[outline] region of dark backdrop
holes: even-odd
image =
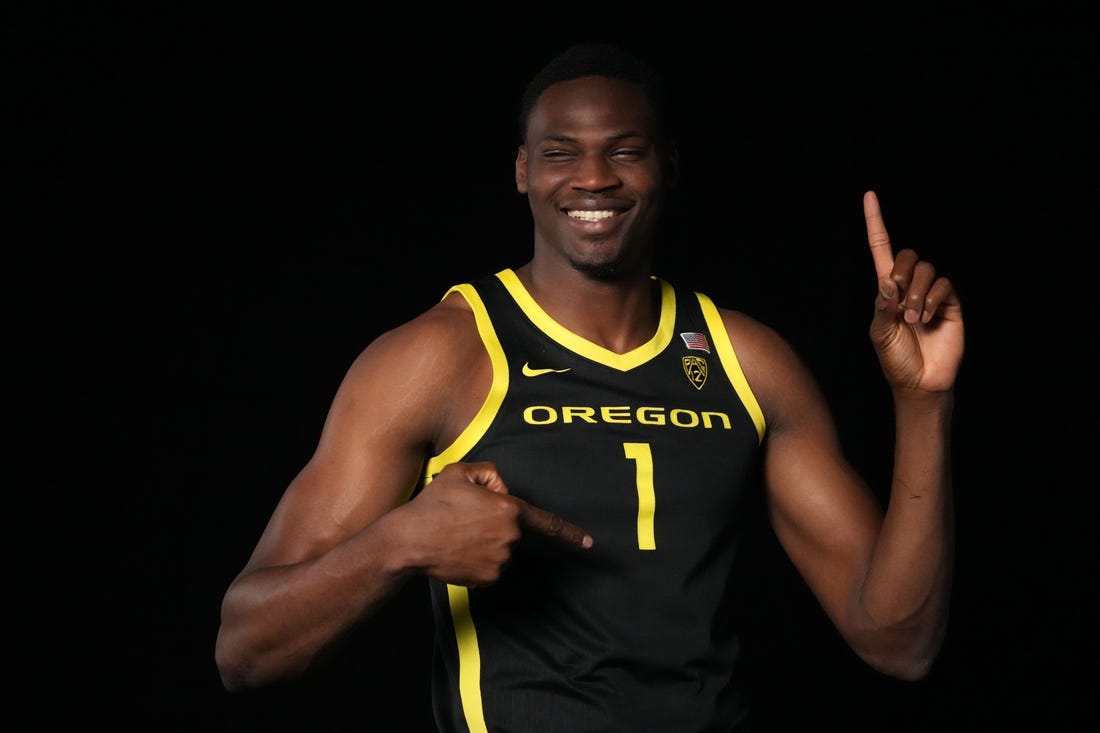
[[[761,524],[749,545],[756,595],[745,610],[746,646],[763,717],[778,730],[918,731],[995,730],[1012,723],[1047,731],[1078,730],[1094,715],[1084,696],[1094,657],[1096,543],[1092,529],[1092,320],[1083,306],[1096,244],[1096,28],[1075,5],[1021,5],[986,15],[953,7],[727,10],[711,15],[688,8],[614,9],[603,18],[584,7],[542,7],[523,19],[512,10],[360,10],[34,3],[8,10],[5,170],[13,187],[5,253],[8,505],[10,638],[21,652],[9,661],[7,686],[21,730],[132,725],[144,730],[430,730],[427,683],[431,631],[424,586],[416,582],[355,636],[329,669],[308,680],[235,697],[222,692],[212,659],[221,595],[252,549],[283,487],[311,454],[330,400],[350,361],[373,337],[435,303],[450,284],[526,261],[531,251],[528,212],[512,181],[515,103],[527,75],[568,41],[605,38],[636,48],[675,77],[684,126],[684,177],[671,224],[679,237],[660,254],[659,274],[761,317],[787,334],[820,376],[853,461],[878,486],[888,478],[892,426],[888,396],[866,337],[875,283],[859,203],[865,189],[877,189],[896,246],[913,246],[957,282],[967,317],[968,351],[959,381],[955,427],[959,557],[952,620],[942,656],[927,681],[904,685],[873,674],[844,648]]]

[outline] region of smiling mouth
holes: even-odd
[[[597,221],[610,218],[616,215],[616,212],[611,210],[569,210],[565,213],[571,218],[586,221]]]

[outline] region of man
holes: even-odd
[[[215,655],[226,689],[237,690],[299,675],[414,576],[428,576],[436,621],[435,718],[441,731],[729,731],[746,723],[748,703],[737,681],[738,635],[728,622],[741,507],[749,492],[762,491],[777,538],[841,635],[860,657],[885,674],[912,681],[926,675],[943,641],[954,558],[949,446],[954,381],[965,345],[960,302],[951,283],[909,249],[894,254],[873,192],[863,198],[868,236],[878,280],[869,334],[894,398],[897,443],[887,509],[843,457],[832,418],[815,380],[791,347],[767,325],[655,277],[653,263],[663,204],[676,179],[678,157],[665,122],[663,90],[641,61],[612,47],[576,46],[550,62],[530,83],[521,103],[522,138],[515,164],[516,188],[530,200],[535,243],[529,263],[452,288],[436,306],[373,341],[352,364],[332,403],[316,452],[289,485],[248,562],[225,596]]]

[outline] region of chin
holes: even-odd
[[[624,269],[620,260],[609,261],[577,261],[575,260],[570,263],[574,269],[592,278],[602,280],[615,280],[621,275]]]

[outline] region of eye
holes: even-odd
[[[638,147],[624,148],[615,149],[611,154],[614,159],[623,162],[635,162],[643,160],[647,157],[647,149]]]
[[[575,157],[575,154],[570,151],[563,149],[549,149],[542,152],[542,157],[547,160],[560,162],[570,160]]]

